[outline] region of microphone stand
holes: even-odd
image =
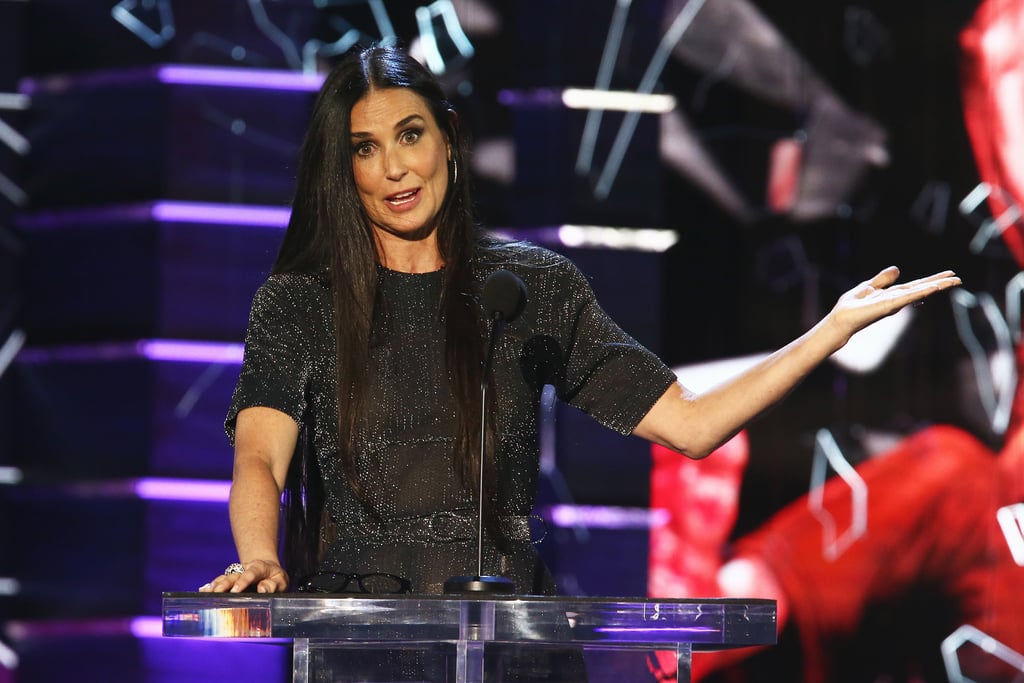
[[[477,517],[477,571],[475,576],[458,576],[447,579],[444,584],[444,593],[459,593],[508,594],[516,592],[514,582],[504,576],[483,576],[483,531],[485,484],[484,468],[486,449],[486,415],[488,379],[490,375],[496,342],[503,329],[505,321],[502,311],[496,311],[493,317],[492,324],[481,381],[481,410],[480,433],[478,505]]]

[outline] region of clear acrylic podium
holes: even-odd
[[[165,637],[220,638],[282,643],[292,646],[293,683],[364,683],[402,680],[441,683],[481,683],[505,679],[500,672],[519,666],[508,681],[614,681],[627,683],[651,678],[642,662],[658,650],[676,652],[679,683],[689,682],[691,653],[697,651],[775,644],[776,640],[776,604],[774,600],[709,598],[695,599],[633,599],[525,596],[315,595],[302,593],[252,594],[167,593],[163,594],[163,633]],[[629,677],[628,666],[635,666],[636,678]],[[396,675],[395,669],[420,671]]]

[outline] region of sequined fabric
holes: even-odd
[[[669,368],[615,325],[599,306],[585,277],[566,258],[535,245],[492,245],[480,254],[476,275],[480,285],[492,271],[506,267],[525,282],[529,297],[523,314],[507,326],[495,352],[494,367],[499,429],[497,453],[503,497],[501,508],[510,525],[519,526],[533,508],[539,472],[538,413],[543,385],[553,384],[558,396],[613,430],[628,435],[675,378]],[[313,444],[327,487],[327,507],[340,532],[322,562],[322,569],[347,573],[387,572],[410,578],[415,592],[440,593],[447,577],[476,574],[476,537],[461,523],[457,534],[365,534],[377,523],[350,491],[337,460],[336,402],[333,390],[335,364],[330,291],[321,279],[310,275],[280,274],[270,276],[254,296],[243,366],[225,423],[231,439],[238,410],[255,405],[277,408],[299,421],[307,409],[317,416]],[[386,303],[375,315],[371,348],[371,411],[358,462],[358,474],[386,525],[419,528],[420,520],[472,520],[476,508],[474,488],[462,486],[452,464],[454,409],[445,369],[443,331],[438,314],[442,273],[408,274],[380,268],[378,286]],[[505,555],[486,543],[483,573],[509,576],[520,593],[554,593],[554,585],[528,539],[519,536]]]

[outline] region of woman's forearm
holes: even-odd
[[[700,394],[695,394],[678,385],[670,388],[640,424],[636,434],[695,458],[704,457],[733,436],[751,421],[784,398],[817,366],[843,344],[843,338],[824,321],[738,376]]]
[[[281,491],[270,469],[266,463],[254,458],[237,457],[229,501],[229,514],[232,532],[238,554],[238,559],[243,565],[254,560],[260,560],[280,564],[278,556],[278,531]]]

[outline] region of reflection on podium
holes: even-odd
[[[163,599],[163,635],[167,637],[223,639],[292,646],[293,683],[378,683],[397,681],[429,681],[433,683],[481,683],[485,681],[641,681],[656,651],[676,651],[680,683],[688,682],[692,652],[771,644],[776,643],[776,602],[762,599],[635,599],[520,596],[403,596],[344,595],[311,597],[305,594],[231,594],[165,593]]]

